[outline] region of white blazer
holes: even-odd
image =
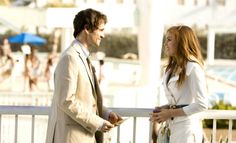
[[[177,105],[185,104],[189,104],[190,105],[182,108],[187,116],[175,117],[173,122],[177,122],[185,120],[188,120],[194,117],[193,115],[200,112],[205,110],[208,108],[208,104],[207,89],[206,80],[204,71],[198,63],[194,62],[188,62],[186,68],[186,76],[187,76],[186,80],[180,88],[177,87],[177,80],[179,79],[179,75],[176,75],[170,78],[168,85],[167,82],[167,78],[169,74],[168,70],[164,75],[163,78],[163,84],[165,92],[168,102],[168,104]],[[171,95],[172,94],[177,102],[178,103],[176,103]]]

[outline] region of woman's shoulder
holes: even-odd
[[[186,74],[187,76],[191,74],[192,71],[201,72],[203,72],[204,71],[200,64],[194,61],[188,61],[187,63],[186,70]]]
[[[201,68],[200,64],[198,62],[194,61],[188,61],[187,63],[187,67],[200,67]]]

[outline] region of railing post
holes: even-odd
[[[138,118],[134,117],[133,122],[133,143],[136,143],[136,125],[137,119]]]
[[[118,126],[117,129],[117,143],[120,143],[120,126]]]
[[[31,143],[34,143],[34,134],[35,120],[35,115],[32,115],[32,125],[31,130],[32,128],[31,139]]]
[[[216,119],[213,119],[213,130],[212,139],[212,143],[216,143]]]
[[[149,143],[153,142],[152,141],[152,135],[153,127],[153,123],[151,121],[150,123],[149,127],[150,125],[149,130]]]
[[[15,117],[15,141],[13,142],[17,143],[17,139],[18,133],[17,135],[18,131],[18,114],[16,114]]]
[[[233,124],[233,120],[231,119],[230,118],[229,123],[228,136],[228,143],[231,143],[232,141],[232,134]]]
[[[2,122],[2,115],[0,113],[0,143],[1,141],[1,134]]]

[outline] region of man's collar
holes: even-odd
[[[88,49],[84,47],[80,41],[76,39],[77,44],[78,43],[82,50],[86,58],[89,57],[90,53]]]

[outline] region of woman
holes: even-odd
[[[165,48],[165,52],[168,57],[168,62],[164,73],[163,80],[163,84],[168,102],[168,105],[164,105],[160,107],[156,107],[150,118],[151,121],[155,121],[161,123],[165,121],[169,124],[170,132],[170,143],[201,143],[203,134],[202,131],[202,125],[198,113],[206,110],[208,101],[207,98],[207,94],[206,81],[203,68],[203,62],[200,49],[201,49],[199,42],[195,34],[192,29],[187,26],[173,26],[167,30],[164,46]]]
[[[12,70],[14,66],[14,61],[13,59],[7,52],[4,48],[5,47],[1,47],[0,45],[0,83],[11,77],[12,73]]]
[[[41,73],[41,64],[39,59],[36,54],[36,50],[34,48],[30,47],[30,52],[25,55],[25,70],[24,74],[25,80],[25,91],[36,91],[40,90],[38,88],[38,79]]]

